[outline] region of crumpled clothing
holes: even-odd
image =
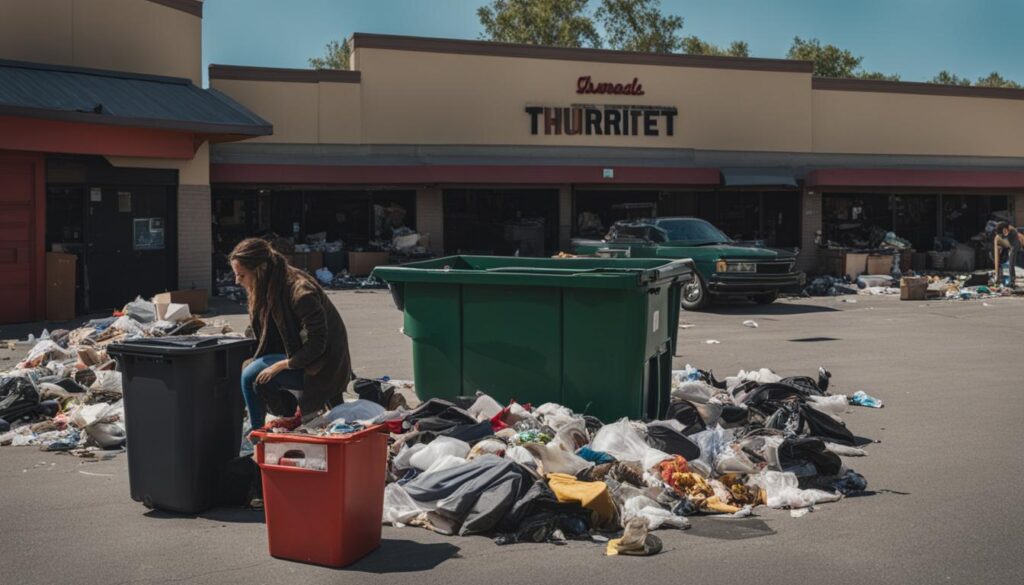
[[[613,461],[609,463],[599,464],[577,473],[577,478],[581,481],[604,481],[609,479],[622,483],[627,483],[639,488],[645,487],[644,475],[643,470],[638,462]]]
[[[552,473],[547,475],[548,485],[556,496],[559,502],[567,503],[576,502],[592,512],[594,527],[610,527],[616,523],[618,515],[615,505],[607,486],[604,482],[583,482],[568,474]]]
[[[616,461],[614,457],[606,453],[594,450],[589,447],[585,446],[576,451],[576,455],[586,460],[599,464],[611,463]]]
[[[711,483],[696,473],[678,472],[673,472],[666,483],[680,495],[690,499],[700,510],[723,513],[735,513],[741,508],[724,502],[722,497],[717,493]]]

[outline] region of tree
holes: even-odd
[[[855,76],[860,79],[892,81],[900,81],[901,77],[897,74],[886,74],[879,72],[872,72],[862,71],[855,74]]]
[[[675,15],[663,15],[661,11],[660,0],[603,0],[594,17],[602,24],[605,33],[605,39],[609,48],[619,50],[659,53],[674,53],[682,47],[682,40],[677,34],[683,26],[683,18]]]
[[[323,57],[308,58],[309,65],[315,69],[350,69],[351,48],[347,42],[334,40],[328,43],[325,47],[325,53]]]
[[[1011,80],[1006,79],[996,72],[994,71],[985,77],[979,78],[974,85],[981,87],[1009,88],[1014,89],[1024,89],[1024,86],[1021,85]]]
[[[787,54],[788,59],[814,61],[813,75],[819,77],[842,78],[856,77],[856,71],[863,59],[862,57],[854,55],[848,50],[841,49],[834,45],[823,45],[817,38],[805,40],[796,36]]]
[[[947,85],[970,86],[972,82],[966,78],[960,77],[946,70],[942,70],[935,77],[930,80],[930,83],[943,84]]]
[[[712,43],[704,41],[698,37],[693,35],[685,37],[682,41],[682,52],[687,54],[694,55],[728,56],[737,57],[749,57],[749,47],[747,43],[742,41],[733,41],[728,48],[724,49]]]
[[[493,0],[490,5],[479,7],[477,14],[484,29],[481,39],[493,41],[563,47],[601,47],[601,39],[591,17],[585,11],[588,0]]]

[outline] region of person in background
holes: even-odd
[[[246,289],[252,331],[258,343],[254,357],[241,374],[242,391],[252,429],[264,427],[267,410],[278,416],[295,417],[289,421],[296,426],[313,418],[325,407],[334,406],[342,401],[342,394],[352,376],[352,371],[346,329],[342,318],[321,287],[311,276],[293,266],[264,239],[250,238],[239,243],[228,257],[238,285]]]
[[[1001,285],[1003,280],[1000,253],[1001,248],[1007,249],[1007,259],[1009,267],[1010,288],[1015,287],[1016,279],[1016,266],[1021,249],[1024,244],[1024,235],[1004,220],[996,225],[994,244],[995,269],[996,273],[996,283]]]

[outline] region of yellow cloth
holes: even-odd
[[[560,473],[547,474],[548,484],[560,503],[578,503],[593,513],[594,522],[597,527],[609,526],[616,521],[617,513],[613,500],[604,482],[585,482],[577,480],[574,476]]]

